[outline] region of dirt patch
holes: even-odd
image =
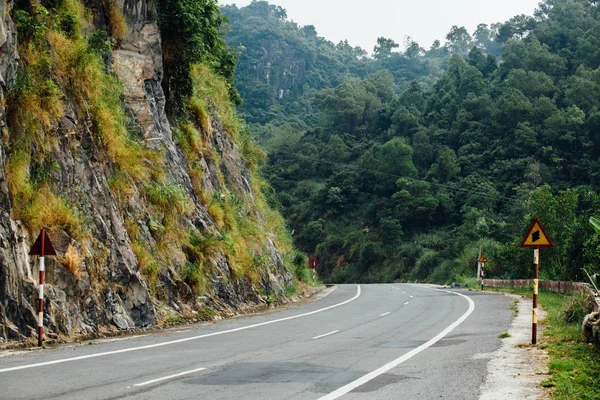
[[[532,303],[531,299],[515,295],[506,295],[518,299],[518,314],[513,321],[508,332],[510,336],[502,339],[503,344],[497,351],[491,354],[491,359],[488,364],[488,374],[482,389],[480,400],[526,399],[530,400],[549,399],[551,395],[540,386],[542,381],[548,377],[548,356],[546,351],[540,349],[536,346],[531,345],[531,336],[532,326],[531,322],[532,310]],[[543,332],[543,324],[538,323],[538,344]],[[546,313],[540,309],[538,318],[542,320],[546,317]]]

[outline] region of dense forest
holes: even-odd
[[[532,16],[519,16],[491,26],[481,24],[473,34],[455,25],[443,41],[436,41],[427,51],[408,37],[402,46],[387,38],[379,38],[371,56],[366,51],[343,42],[336,45],[317,35],[314,26],[301,27],[289,20],[285,10],[258,0],[246,7],[221,7],[231,26],[225,39],[239,52],[235,82],[243,101],[240,110],[254,135],[269,153],[264,170],[273,188],[271,201],[280,205],[299,248],[318,257],[318,272],[325,280],[337,282],[379,282],[397,280],[448,282],[475,275],[480,246],[488,257],[487,277],[529,278],[532,252],[518,247],[533,219],[539,218],[555,247],[542,251],[541,278],[549,279],[584,280],[583,267],[599,272],[600,238],[587,221],[600,211],[600,12],[595,0],[545,0]]]

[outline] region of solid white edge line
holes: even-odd
[[[135,339],[144,337],[149,336],[149,334],[146,334],[142,335],[127,337],[118,338],[106,339],[101,339],[100,343],[102,344],[107,343],[117,342]]]
[[[326,337],[337,333],[341,331],[340,330],[336,330],[331,332],[321,335],[311,338],[314,340],[314,339],[318,339]]]
[[[383,317],[388,315],[392,313],[391,312],[387,312],[382,314],[381,313],[380,317]]]
[[[51,365],[111,355],[160,347],[215,336],[236,332],[276,323],[300,318],[326,311],[349,303],[360,297],[361,293],[361,286],[357,284],[357,292],[355,296],[343,302],[320,309],[306,313],[283,318],[232,329],[186,338],[149,345],[93,354],[51,361],[0,369],[0,373],[8,372]]]
[[[318,399],[319,400],[334,400],[365,384],[375,378],[385,373],[394,368],[430,347],[443,338],[468,318],[475,308],[474,302],[469,297],[459,293],[435,289],[434,290],[442,291],[458,295],[466,299],[469,303],[469,309],[461,317],[429,341],[398,358],[344,386]]]
[[[180,373],[172,375],[165,377],[159,378],[141,383],[133,385],[133,386],[138,387],[143,386],[162,381],[174,378],[181,376],[190,374],[204,370],[206,370],[206,368],[199,368],[197,369]]]

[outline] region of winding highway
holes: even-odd
[[[478,399],[490,356],[501,344],[498,334],[508,330],[512,316],[509,299],[497,294],[439,289],[427,286],[403,284],[381,285],[341,285],[314,302],[272,313],[198,325],[165,332],[103,341],[93,345],[79,345],[17,353],[0,357],[0,399],[257,399],[306,399],[310,400],[359,399]]]

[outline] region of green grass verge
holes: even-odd
[[[544,322],[546,326],[539,347],[547,351],[549,356],[549,367],[550,377],[543,382],[542,386],[552,389],[552,399],[600,399],[600,349],[582,342],[582,321],[568,322],[568,312],[572,305],[574,296],[565,295],[549,292],[539,292],[539,302],[548,315]],[[501,289],[498,291],[509,292],[529,296],[533,294],[531,288],[522,288],[520,289]]]

